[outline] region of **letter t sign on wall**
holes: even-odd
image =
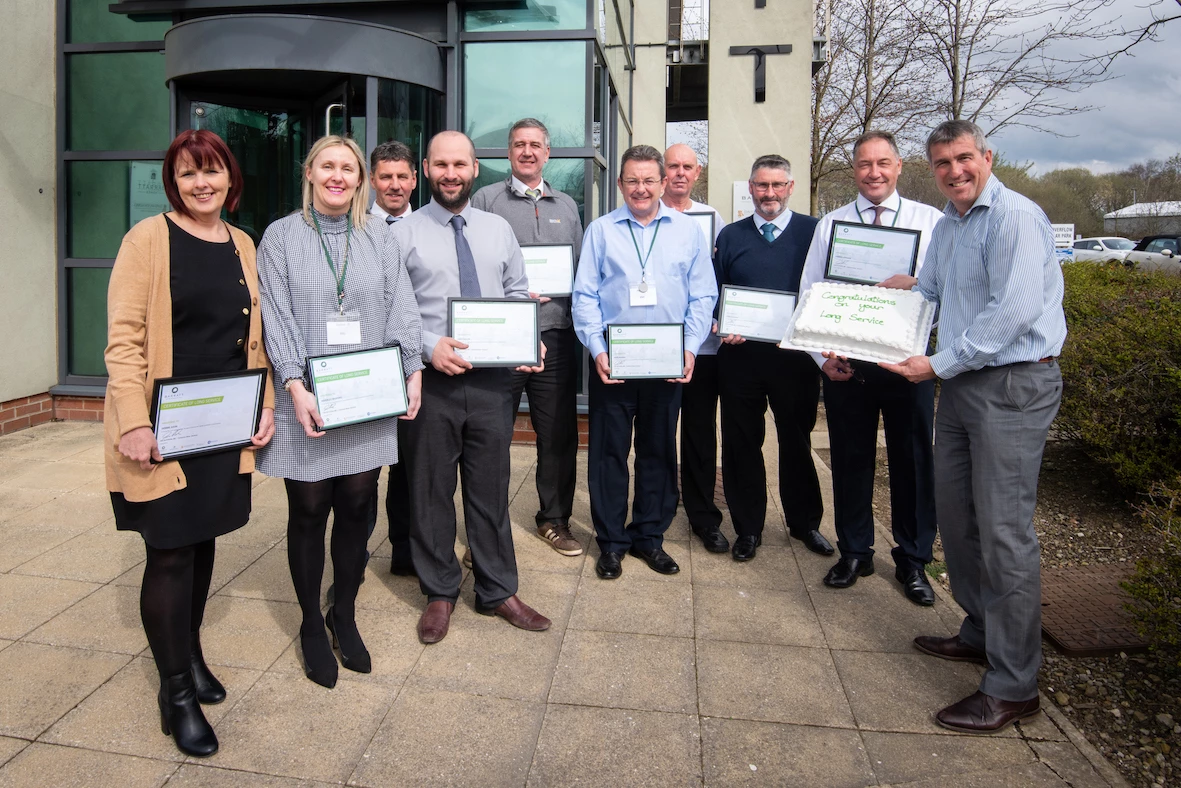
[[[754,76],[755,102],[761,103],[765,102],[766,88],[766,56],[774,54],[791,54],[793,45],[789,45],[730,46],[728,53],[732,56],[754,56],[755,60]]]

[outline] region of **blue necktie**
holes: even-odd
[[[455,231],[455,241],[457,254],[460,285],[460,295],[464,298],[481,298],[481,291],[473,255],[469,244],[463,232],[465,221],[461,215],[454,215],[450,221]]]
[[[387,215],[386,220],[387,225],[391,225],[397,221],[397,218],[392,216],[388,216]]]
[[[769,243],[775,241],[775,224],[768,222],[762,226],[761,230],[764,237]]]

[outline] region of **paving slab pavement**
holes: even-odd
[[[683,568],[677,576],[659,576],[634,557],[625,559],[620,580],[597,579],[583,453],[571,530],[587,548],[582,557],[561,557],[534,535],[533,447],[513,447],[510,502],[522,597],[555,621],[549,632],[527,633],[475,613],[469,572],[446,640],[428,648],[418,642],[413,628],[425,602],[414,579],[390,576],[384,509],[370,546],[373,555],[358,600],[358,624],[374,659],[372,675],[342,671],[336,688],[327,691],[304,678],[297,648],[299,617],[286,568],[285,497],[281,480],[256,476],[252,522],[220,541],[203,639],[207,659],[228,688],[228,701],[205,709],[222,742],[215,757],[186,759],[160,731],[154,699],[159,682],[139,622],[137,591],[144,553],[139,535],[116,532],[103,484],[101,424],[58,421],[0,438],[0,788],[11,786],[544,786],[1121,786],[1121,777],[1043,697],[1044,713],[994,737],[963,736],[937,727],[930,714],[974,689],[981,669],[924,657],[909,645],[913,635],[956,632],[961,613],[943,589],[933,609],[911,605],[891,577],[889,531],[878,524],[878,573],[841,592],[820,583],[832,560],[811,554],[787,536],[776,486],[774,429],[765,451],[771,485],[765,545],[748,565],[706,551],[691,536],[682,510],[669,530],[666,547]],[[827,508],[822,530],[832,541],[831,478],[817,457]],[[827,433],[817,432],[814,445],[827,446]]]

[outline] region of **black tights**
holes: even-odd
[[[215,554],[215,541],[211,539],[191,546],[171,549],[159,549],[146,545],[146,561],[141,588],[140,609],[144,629],[159,672],[163,678],[189,671],[191,640],[201,625],[210,586]]]
[[[302,634],[320,636],[324,634],[320,603],[320,590],[324,567],[324,539],[329,511],[334,514],[330,548],[335,580],[334,622],[338,622],[352,634],[356,631],[354,621],[355,601],[364,570],[368,533],[368,508],[376,490],[380,468],[371,471],[331,478],[316,482],[285,481],[289,504],[288,547],[289,566],[296,594],[303,616]],[[338,636],[345,640],[345,633],[338,628]]]

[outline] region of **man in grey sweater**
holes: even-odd
[[[519,409],[522,393],[527,392],[530,416],[537,439],[536,486],[540,504],[536,519],[537,534],[563,556],[582,555],[583,547],[570,533],[569,524],[575,489],[577,448],[576,373],[581,354],[571,319],[569,295],[542,299],[538,325],[547,351],[543,373],[512,373],[513,414]],[[541,175],[550,153],[549,132],[541,121],[525,117],[510,128],[508,142],[511,176],[502,182],[483,187],[473,196],[472,207],[499,215],[509,222],[520,245],[572,245],[575,264],[582,245],[582,225],[577,205],[570,196],[553,188]]]

